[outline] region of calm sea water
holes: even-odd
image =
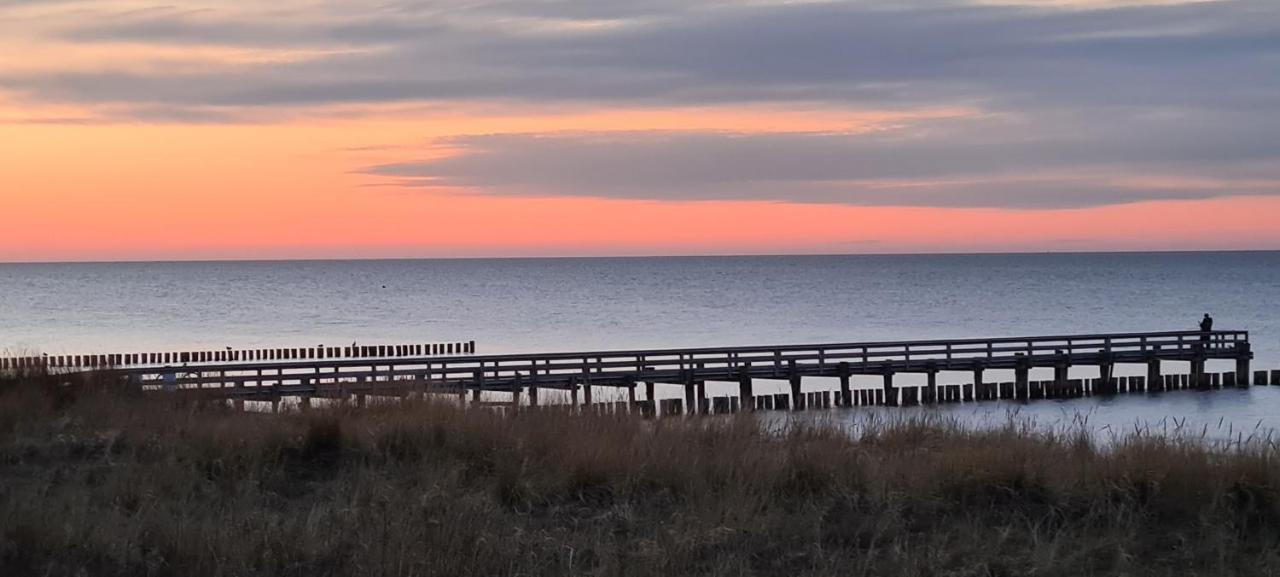
[[[1280,252],[1183,253],[546,259],[74,264],[0,264],[0,350],[49,353],[136,352],[199,348],[333,345],[476,340],[481,353],[1019,335],[1193,329],[1203,312],[1213,313],[1217,328],[1251,330],[1258,368],[1280,368]],[[1085,412],[1120,425],[1131,419],[1189,415],[1206,421],[1229,415],[1241,427],[1258,419],[1280,428],[1280,391],[1258,388],[1232,393],[1167,395],[1157,403],[1136,399],[1032,403],[1028,410]]]

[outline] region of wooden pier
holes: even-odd
[[[363,403],[367,396],[452,395],[464,402],[522,407],[540,406],[539,390],[568,391],[569,406],[594,405],[595,390],[623,389],[628,400],[609,404],[647,415],[734,412],[741,410],[799,410],[832,406],[903,405],[1007,399],[1024,400],[1231,386],[1280,383],[1280,371],[1250,373],[1252,355],[1247,331],[1185,331],[939,340],[491,355],[412,356],[192,363],[107,369],[145,391],[233,401],[270,401],[276,406],[282,398],[297,398],[305,408],[313,398],[349,399]],[[739,395],[708,398],[706,387],[707,381],[736,383]],[[756,381],[785,382],[782,394],[756,395]],[[1208,360],[1233,360],[1235,371],[1211,373],[1204,369]],[[1097,378],[1070,378],[1069,369],[1082,366],[1096,367]],[[826,390],[805,390],[805,378],[828,377]],[[1140,376],[1117,376],[1116,366],[1140,365]],[[656,387],[679,387],[679,397],[661,400]],[[1013,372],[1012,381],[992,382],[989,371]],[[853,386],[854,377],[875,376],[875,387]],[[924,384],[902,384],[898,376],[920,374]],[[961,373],[964,383],[941,382],[938,375],[954,376]],[[1052,378],[1032,380],[1035,370]]]

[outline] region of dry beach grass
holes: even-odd
[[[669,419],[651,422],[619,417],[527,412],[509,416],[421,401],[271,415],[118,394],[111,384],[62,386],[53,377],[31,376],[0,384],[0,575],[478,575],[1280,575],[1280,467],[1274,447],[1261,442],[1226,450],[1189,439],[1134,437],[1100,449],[1082,435],[1034,433],[1014,425],[980,432],[928,419],[880,422],[857,436],[816,424],[765,432],[749,415],[730,419]]]

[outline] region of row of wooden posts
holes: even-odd
[[[629,400],[593,403],[587,386],[584,403],[579,404],[578,391],[573,391],[570,403],[539,405],[536,388],[528,389],[530,405],[519,404],[519,395],[515,395],[512,402],[481,402],[478,390],[471,390],[471,404],[506,410],[561,410],[608,414],[638,414],[645,417],[676,416],[687,414],[734,414],[746,409],[757,411],[794,411],[843,407],[937,404],[994,400],[1079,398],[1089,396],[1197,389],[1205,390],[1250,386],[1249,377],[1237,378],[1236,372],[1206,373],[1199,377],[1191,374],[1163,374],[1154,387],[1145,376],[1112,377],[1109,381],[1100,378],[1030,381],[1026,397],[1021,398],[1014,382],[991,382],[921,386],[906,386],[893,389],[861,388],[847,391],[831,390],[753,395],[707,397],[701,387],[688,388],[686,398],[654,399],[654,383],[645,383],[647,399],[637,401],[634,387],[629,389]],[[1280,370],[1253,371],[1253,385],[1280,385]],[[303,396],[299,407],[306,409],[311,406],[311,398]],[[356,393],[357,405],[364,406],[366,395]],[[272,399],[272,405],[278,410],[280,401]]]
[[[900,404],[909,406],[924,403],[945,403],[1018,399],[1015,382],[990,382],[992,383],[939,385],[932,391],[924,386],[900,388],[901,398],[896,401],[888,398],[884,389],[855,389],[847,392],[826,390],[803,392],[799,395],[784,393],[751,396],[745,403],[757,410],[797,410],[839,407],[872,406]],[[1190,374],[1162,374],[1159,387],[1148,387],[1147,378],[1142,376],[1113,377],[1108,384],[1101,379],[1070,379],[1061,385],[1056,381],[1030,381],[1029,399],[1072,398],[1108,394],[1119,394],[1190,389],[1219,389],[1225,387],[1248,387],[1249,378],[1238,379],[1235,372],[1203,373],[1202,383],[1197,385]],[[738,412],[744,404],[743,397],[735,396],[695,397],[664,399],[657,403],[662,415],[679,415],[696,403],[696,412],[702,414],[725,414]],[[1280,385],[1280,370],[1254,371],[1254,385]],[[652,414],[652,404],[637,404],[641,413]]]
[[[305,360],[379,358],[397,358],[475,354],[475,341],[468,342],[396,345],[363,345],[336,347],[279,348],[211,351],[85,355],[50,355],[15,357],[0,357],[0,370],[64,368],[115,368],[135,366],[282,360]]]

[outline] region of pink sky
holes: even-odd
[[[511,15],[464,3],[406,3],[404,12],[356,11],[347,3],[285,1],[270,9],[237,0],[178,9],[141,0],[0,4],[0,196],[7,219],[0,231],[0,261],[186,259],[1253,249],[1280,249],[1280,149],[1273,138],[1280,109],[1272,77],[1253,69],[1266,53],[1209,49],[1250,26],[1280,30],[1280,10],[1246,2],[1027,2],[1021,7],[971,5],[973,18],[953,20],[929,1],[886,13],[867,3],[708,3],[700,10],[570,2]],[[1204,48],[1207,62],[1171,61],[1167,72],[1142,42],[1171,51]],[[994,44],[1038,48],[1016,58],[974,40],[973,22],[985,19]],[[844,56],[818,67],[814,59],[833,52]],[[884,62],[857,58],[878,49]],[[915,45],[896,41],[923,33]]]

